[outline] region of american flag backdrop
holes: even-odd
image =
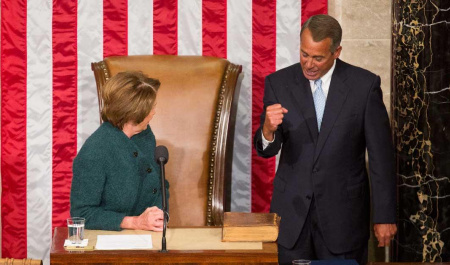
[[[65,220],[69,215],[69,199],[72,174],[72,160],[86,139],[99,125],[96,85],[89,63],[114,55],[159,54],[197,55],[224,57],[234,63],[244,65],[235,136],[232,189],[232,211],[268,212],[275,169],[275,159],[260,159],[252,148],[252,135],[259,125],[265,76],[270,73],[299,61],[299,35],[301,23],[314,14],[327,13],[327,0],[77,0],[1,0],[1,211],[2,227],[1,236],[3,257],[43,259],[48,265],[53,226],[66,226]]]

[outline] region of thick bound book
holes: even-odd
[[[280,217],[274,213],[252,213],[230,212],[224,212],[224,220],[222,236],[222,241],[249,241],[272,242],[277,240],[279,229]]]

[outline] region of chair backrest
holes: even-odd
[[[222,225],[223,221],[223,212],[229,210],[229,195],[231,184],[231,165],[238,90],[236,86],[238,77],[242,66],[231,64],[228,60],[212,57],[160,55],[141,55],[137,56],[125,56],[109,57],[100,62],[92,64],[97,86],[100,110],[102,106],[102,87],[109,78],[120,72],[132,70],[141,71],[151,77],[161,80],[161,86],[158,92],[156,114],[150,123],[152,129],[156,137],[157,145],[165,145],[169,151],[169,162],[165,165],[166,177],[170,183],[170,197],[169,201],[170,221],[170,226],[189,226]]]

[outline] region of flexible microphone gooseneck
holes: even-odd
[[[166,248],[166,232],[168,219],[167,204],[166,192],[165,185],[165,169],[164,165],[168,162],[169,157],[168,150],[166,147],[161,145],[161,146],[156,147],[155,152],[155,158],[156,162],[160,165],[161,171],[161,184],[162,200],[163,216],[164,214],[163,223],[163,224],[162,247],[160,251],[160,252],[164,252],[162,253],[168,252]]]

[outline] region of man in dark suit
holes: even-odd
[[[338,59],[342,49],[340,45],[342,30],[336,19],[326,15],[318,15],[310,18],[301,28],[301,62],[267,76],[265,81],[264,112],[261,116],[261,128],[255,133],[254,141],[258,154],[263,157],[273,157],[281,150],[280,160],[275,178],[271,210],[282,216],[278,241],[280,264],[290,264],[295,259],[354,259],[364,265],[367,261],[367,245],[369,237],[369,220],[371,205],[374,230],[380,246],[388,245],[396,232],[396,186],[393,151],[388,115],[383,103],[379,77],[368,71],[348,64]],[[367,173],[365,158],[367,148],[369,162],[369,174]]]

